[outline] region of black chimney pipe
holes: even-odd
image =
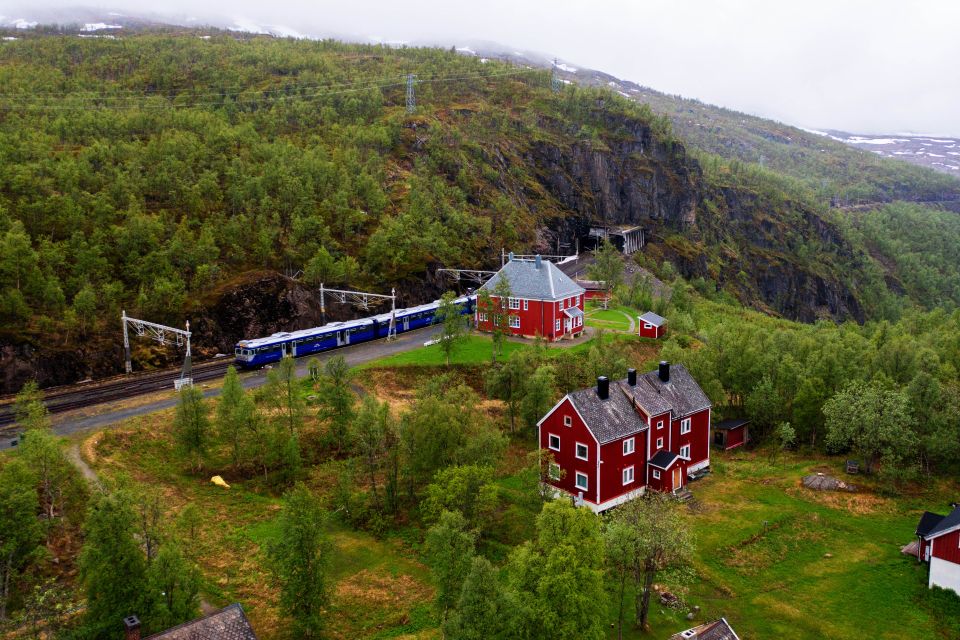
[[[630,367],[627,371],[627,381],[630,386],[636,386],[637,380],[637,374],[636,369]]]
[[[605,376],[599,376],[597,379],[597,394],[600,399],[604,400],[608,398],[609,394],[609,379]]]
[[[125,640],[140,640],[141,636],[141,623],[136,615],[132,615],[123,619],[125,631]]]
[[[661,361],[659,364],[659,370],[658,374],[661,381],[665,383],[669,382],[670,378],[670,366],[669,362],[665,361]]]

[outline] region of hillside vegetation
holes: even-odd
[[[116,40],[36,33],[0,46],[0,284],[1,342],[14,348],[1,377],[6,391],[17,390],[31,370],[44,385],[109,372],[120,366],[111,342],[120,310],[157,321],[181,324],[186,315],[202,330],[199,353],[228,349],[241,338],[314,320],[292,316],[236,322],[237,310],[222,301],[256,299],[257,273],[301,274],[301,282],[384,291],[396,285],[404,303],[419,303],[443,290],[429,275],[436,266],[493,267],[502,250],[553,252],[572,249],[592,224],[642,224],[652,240],[642,260],[658,269],[666,263],[764,311],[802,320],[892,318],[914,303],[929,306],[954,297],[947,284],[929,276],[915,286],[888,258],[905,247],[863,238],[858,226],[830,211],[797,165],[781,173],[687,148],[667,117],[605,89],[564,88],[553,93],[547,73],[434,49],[396,49],[185,30],[173,33],[130,33]],[[944,176],[910,170],[876,177],[900,185],[897,197],[925,200],[935,179],[935,190],[955,188]],[[406,113],[406,75],[416,74],[416,111]],[[949,263],[950,247],[939,243],[930,261]]]

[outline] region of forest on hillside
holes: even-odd
[[[685,277],[705,279],[758,309],[802,320],[896,318],[907,307],[957,303],[957,291],[937,265],[952,265],[957,230],[946,214],[913,214],[906,234],[900,208],[874,218],[831,211],[810,182],[776,170],[698,150],[688,153],[667,116],[604,89],[565,87],[554,93],[547,72],[435,49],[378,47],[184,30],[134,33],[116,41],[40,32],[0,44],[0,239],[0,314],[7,343],[18,344],[52,334],[63,348],[107,334],[121,311],[177,325],[201,313],[252,271],[299,275],[303,281],[382,291],[404,283],[415,291],[436,266],[491,267],[502,249],[549,250],[562,239],[572,245],[577,226],[614,216],[639,216],[632,184],[643,185],[644,224],[651,226],[650,261],[672,263]],[[885,163],[881,181],[899,184],[903,198],[956,187],[941,175]],[[406,77],[415,73],[416,111],[406,113]],[[942,238],[929,252],[919,248],[932,234]],[[911,266],[918,260],[930,267],[919,272]]]

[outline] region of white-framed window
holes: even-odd
[[[625,485],[632,483],[634,480],[634,466],[630,466],[622,470],[622,484]]]
[[[681,434],[688,434],[691,430],[691,418],[686,418],[681,420],[680,431]]]
[[[635,438],[629,438],[623,442],[623,455],[628,455],[634,453],[635,449]]]
[[[508,308],[511,310],[520,310],[520,298],[508,297]]]
[[[511,315],[509,318],[509,326],[512,328],[520,328],[520,316]]]
[[[587,445],[578,442],[576,445],[575,454],[577,459],[584,460],[588,460],[589,449]]]
[[[553,480],[559,480],[561,476],[561,469],[558,463],[551,462],[549,465],[549,478]]]
[[[557,319],[555,322],[555,331],[558,332],[560,331],[561,323],[560,319]]]
[[[657,422],[657,428],[658,430],[663,428],[664,422],[665,421],[661,420]]]
[[[690,445],[683,445],[680,449],[680,457],[686,460],[690,460]]]
[[[524,299],[523,302],[523,310],[526,311],[529,309],[529,301],[528,299]]]
[[[662,437],[657,439],[656,444],[656,448],[659,449],[663,449],[664,440]]]
[[[572,417],[568,415],[564,415],[566,416],[563,416],[563,422],[564,426],[568,427],[572,426]]]
[[[480,322],[486,322],[488,318],[488,317],[486,312],[482,312],[478,314],[478,318]]]
[[[557,311],[559,312],[563,310],[563,305],[562,301],[558,301],[557,304]]]
[[[656,469],[652,469],[652,474],[653,478],[658,480],[661,478],[660,471]]]
[[[575,477],[575,485],[577,489],[588,490],[588,476],[585,474],[580,472],[576,472]]]
[[[645,330],[649,330],[653,328],[653,326],[648,323],[644,323],[644,328]]]
[[[560,437],[553,434],[549,434],[548,439],[548,445],[549,449],[556,451],[560,451]]]

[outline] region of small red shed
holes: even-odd
[[[749,434],[747,426],[750,422],[748,419],[732,419],[719,422],[713,426],[714,430],[714,444],[719,447],[725,450],[729,450],[746,444],[749,440]]]
[[[928,562],[930,559],[929,554],[930,544],[927,537],[930,533],[946,517],[925,510],[915,531],[918,538],[917,555],[919,561]]]
[[[666,319],[652,312],[647,312],[639,317],[639,337],[656,338],[662,337],[665,332],[665,327]]]
[[[929,587],[937,586],[952,590],[960,596],[960,506],[954,505],[953,511],[946,516],[941,518],[926,534],[921,536],[921,554],[929,560],[929,572],[928,583]],[[928,518],[928,522],[932,522],[935,518]],[[921,525],[925,524],[921,519]]]

